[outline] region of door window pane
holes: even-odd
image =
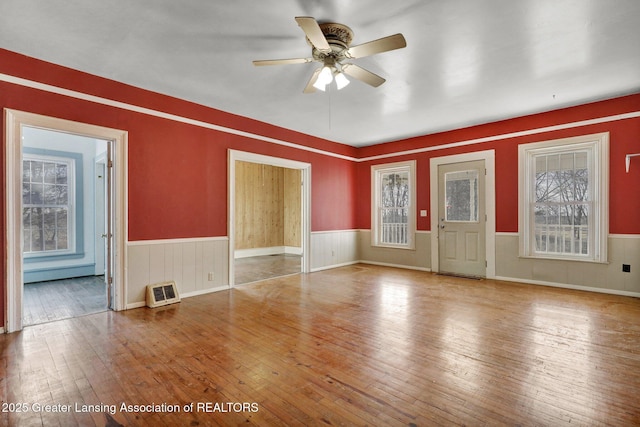
[[[472,222],[478,222],[478,170],[466,170],[468,171],[450,172],[445,174],[445,198],[446,202],[445,217],[445,221]]]

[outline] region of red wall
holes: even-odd
[[[474,151],[494,149],[496,158],[496,232],[518,232],[518,144],[603,132],[610,132],[610,188],[609,231],[613,234],[640,234],[640,160],[633,160],[629,174],[625,173],[624,156],[629,153],[640,153],[640,117],[597,124],[504,139],[498,138],[488,142],[447,149],[438,149],[417,154],[391,157],[358,164],[358,188],[370,188],[370,165],[413,159],[417,159],[417,209],[429,209],[429,158]],[[526,131],[626,113],[640,111],[640,94],[627,96],[498,122],[362,148],[358,153],[360,158],[397,153],[402,151],[436,147],[447,144]],[[364,191],[357,194],[359,207],[357,219],[358,228],[370,229],[370,192]],[[418,217],[417,228],[421,230],[430,230],[430,218]]]
[[[128,234],[131,241],[157,239],[227,236],[227,149],[242,150],[310,163],[312,171],[312,231],[318,231],[355,228],[356,209],[353,199],[356,167],[353,162],[218,131],[60,95],[0,81],[0,108],[8,108],[128,131]],[[352,157],[356,156],[356,148],[316,138],[249,119],[129,86],[30,58],[0,49],[0,73],[5,74],[201,121]],[[1,191],[2,219],[5,222],[4,184]],[[4,301],[5,286],[3,274],[0,285],[0,301]],[[0,250],[2,266],[6,272],[4,244]],[[0,165],[4,181],[4,150]],[[4,319],[4,305],[0,303],[0,319]]]
[[[516,232],[518,223],[517,202],[517,147],[519,143],[538,141],[605,131],[610,131],[611,180],[610,203],[610,233],[640,234],[640,160],[633,159],[630,174],[624,173],[624,154],[640,152],[640,119],[630,119],[449,149],[445,149],[358,163],[191,125],[12,84],[0,82],[0,107],[14,109],[129,131],[128,148],[129,240],[139,240],[223,236],[227,235],[227,150],[231,148],[312,163],[312,231],[370,228],[370,164],[412,159],[417,159],[418,199],[417,209],[429,209],[429,158],[476,150],[496,149],[497,232]],[[202,121],[290,142],[347,156],[360,158],[428,147],[640,110],[640,94],[478,126],[357,149],[126,85],[30,58],[0,49],[0,73],[6,74]],[[429,218],[418,218],[418,230],[429,230]],[[4,184],[1,189],[2,221],[5,222]],[[6,272],[4,246],[0,250],[2,268]],[[4,275],[0,287],[0,301],[4,301]],[[0,304],[0,318],[4,319],[4,307]],[[4,169],[4,151],[0,165]]]

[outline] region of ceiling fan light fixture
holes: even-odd
[[[333,74],[330,67],[324,66],[321,71],[317,78],[315,83],[312,85],[318,90],[325,91],[327,85],[331,83],[333,79]]]
[[[340,72],[335,75],[334,79],[336,83],[337,89],[340,90],[348,85],[350,82],[345,76],[343,73]]]

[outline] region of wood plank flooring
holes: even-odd
[[[245,284],[272,278],[280,277],[301,272],[301,256],[297,255],[283,254],[278,254],[234,259],[235,275],[235,284]]]
[[[23,292],[23,325],[32,325],[85,315],[107,310],[107,300],[104,276],[90,276],[85,277],[24,284]]]
[[[102,313],[25,328],[22,332],[0,336],[0,397],[3,403],[24,404],[27,413],[0,412],[0,425],[90,426],[329,425],[413,426],[456,425],[483,426],[509,425],[534,426],[640,426],[640,299],[486,280],[471,280],[378,266],[356,265],[304,275],[295,275],[242,286],[232,290],[185,299],[179,304],[161,308]],[[121,410],[123,405],[166,405],[129,412]],[[71,405],[69,412],[44,411],[44,405]]]

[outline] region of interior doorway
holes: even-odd
[[[431,221],[431,271],[464,276],[495,278],[495,150],[482,151],[434,158],[430,159]]]
[[[230,286],[286,275],[309,271],[309,258],[308,253],[310,229],[309,217],[310,189],[310,165],[290,160],[230,150],[229,155],[229,280]]]
[[[110,213],[106,207],[111,205],[110,187],[107,182],[108,171],[104,159],[111,157],[110,141],[48,129],[38,128],[24,125],[22,129],[22,177],[21,220],[23,280],[23,325],[30,325],[108,310],[110,306],[108,299],[110,282],[106,266],[112,254],[104,249]]]
[[[6,204],[7,266],[6,276],[7,290],[7,332],[18,331],[35,319],[55,320],[84,313],[76,307],[83,304],[80,293],[60,296],[71,289],[98,289],[103,309],[124,309],[123,257],[124,253],[125,207],[124,203],[125,175],[124,170],[126,147],[126,132],[33,114],[5,109],[6,135],[5,139],[7,180]],[[25,319],[26,287],[33,284],[27,295],[37,295],[36,287],[43,292],[39,298],[43,310],[59,311],[61,315],[51,317],[49,313],[30,314],[25,324]],[[88,283],[70,283],[77,278],[94,278]],[[70,311],[62,308],[66,303],[71,305]],[[35,306],[30,304],[26,309],[33,310]],[[93,308],[95,302],[85,304]],[[54,295],[59,303],[52,302]],[[54,288],[65,291],[53,292]],[[105,168],[97,167],[101,162]]]

